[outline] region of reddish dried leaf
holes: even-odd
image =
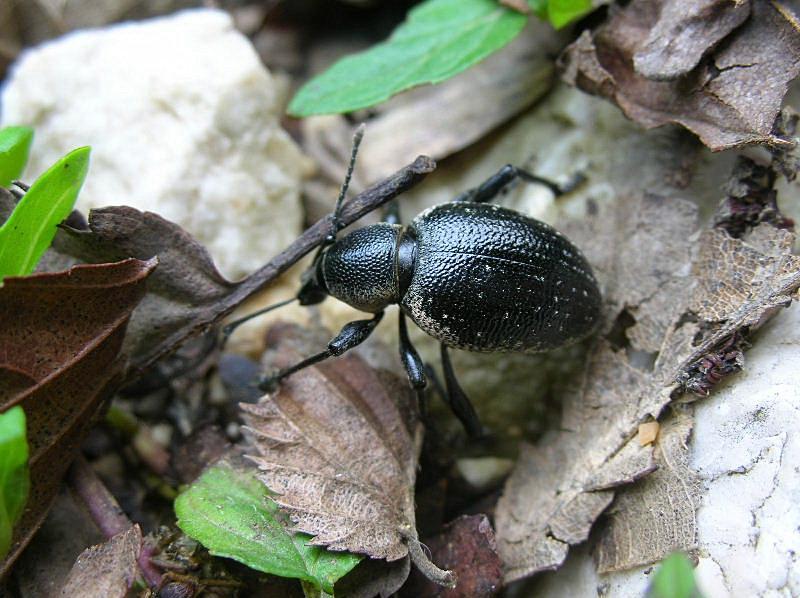
[[[1,387],[14,389],[13,393],[3,394],[0,400],[0,412],[18,404],[25,409],[28,420],[32,488],[27,507],[15,531],[15,542],[0,571],[4,573],[41,523],[50,506],[64,474],[104,401],[116,388],[122,377],[123,363],[118,357],[131,313],[145,293],[145,280],[158,263],[155,259],[146,262],[130,259],[119,263],[78,266],[66,272],[6,279],[0,291],[0,373]]]
[[[72,598],[76,596],[92,596],[108,598],[124,598],[138,575],[137,561],[142,545],[142,534],[138,525],[133,525],[128,530],[118,533],[106,542],[86,549],[77,559],[59,595],[63,598]]]
[[[344,550],[390,561],[402,559],[409,555],[418,568],[440,583],[451,583],[451,575],[430,563],[421,550],[415,526],[414,487],[422,430],[413,408],[414,400],[406,385],[386,382],[356,354],[349,354],[303,370],[283,381],[277,393],[265,396],[257,405],[241,404],[259,456],[252,457],[262,471],[261,479],[275,495],[274,500],[288,512],[296,530],[313,535],[312,543],[326,546],[329,550]],[[284,327],[276,366],[285,366],[305,356],[292,345],[292,338],[300,335],[297,327]]]
[[[746,8],[723,10],[722,5],[704,0],[636,0],[617,12],[593,35],[586,31],[566,50],[561,59],[567,81],[588,92],[603,96],[618,104],[628,117],[649,128],[676,122],[695,132],[709,148],[716,150],[756,143],[784,146],[789,143],[775,135],[772,130],[788,85],[800,72],[800,33],[795,15],[784,5],[766,0],[751,0],[751,16],[740,27],[733,29]],[[688,28],[685,20],[693,13],[701,15],[697,28]],[[695,69],[680,76],[681,71],[704,55]],[[711,20],[703,21],[703,8],[720,8],[707,15]],[[669,81],[658,80],[666,76],[678,77]]]
[[[447,525],[441,533],[425,542],[432,553],[432,559],[456,574],[457,584],[455,588],[445,588],[435,585],[418,574],[414,574],[401,592],[401,596],[407,597],[426,596],[440,596],[444,598],[486,598],[496,595],[501,588],[503,574],[501,561],[498,555],[494,532],[487,515],[463,515]]]

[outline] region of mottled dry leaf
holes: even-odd
[[[704,55],[713,48],[733,30],[744,22],[750,14],[750,0],[683,0],[679,2],[663,2],[660,14],[639,51],[633,57],[635,70],[646,78],[656,80],[670,80],[686,74],[697,66]]]
[[[616,12],[594,35],[587,31],[561,55],[566,80],[588,92],[603,96],[617,103],[628,117],[649,128],[671,123],[679,123],[697,134],[706,146],[716,150],[756,143],[764,143],[782,146],[788,143],[772,133],[773,126],[788,85],[800,72],[800,32],[797,27],[797,17],[787,5],[767,0],[751,0],[751,17],[735,28],[736,22],[743,17],[748,5],[700,0],[636,0]],[[693,70],[681,75],[682,70],[703,56]],[[678,77],[668,81],[658,80],[666,77]]]
[[[673,551],[691,549],[696,537],[695,511],[699,504],[700,485],[696,473],[688,467],[688,442],[692,427],[692,417],[687,414],[676,413],[669,417],[661,428],[655,452],[655,460],[658,467],[655,471],[618,494],[608,512],[609,522],[603,529],[597,548],[599,572],[617,571],[658,561]]]
[[[86,549],[77,559],[59,595],[63,598],[72,598],[76,596],[94,596],[108,598],[124,598],[135,580],[138,573],[137,561],[142,545],[142,534],[138,525],[133,525],[126,531],[118,533],[106,542]]]
[[[695,235],[695,209],[681,200],[648,196],[619,201],[613,213],[600,212],[586,220],[586,251],[606,292],[608,331],[625,311],[636,324],[626,329],[631,354],[601,339],[590,354],[582,387],[566,399],[561,431],[545,436],[536,446],[525,448],[498,504],[496,516],[499,551],[504,563],[507,582],[561,565],[570,545],[585,540],[596,517],[608,506],[619,487],[646,476],[656,467],[651,446],[642,447],[636,435],[640,424],[658,417],[665,406],[685,389],[707,391],[724,376],[741,366],[741,338],[775,312],[775,307],[788,305],[800,286],[800,258],[790,255],[794,234],[768,223],[782,219],[754,217],[741,238],[734,238],[723,228],[712,228]],[[694,543],[694,528],[683,519],[664,521],[659,535],[671,541],[653,545],[648,535],[634,536],[632,544],[644,543],[633,552],[657,560],[665,555],[665,546],[688,548]],[[654,504],[673,499],[675,512],[694,515],[691,493],[677,491],[674,484],[685,484],[685,476],[678,482],[633,486],[648,489],[647,498]],[[749,197],[760,207],[761,216],[775,210],[773,195],[752,185]],[[634,530],[652,523],[639,520],[638,511],[619,508],[615,513],[618,523]],[[655,364],[634,366],[638,351],[657,352]],[[747,169],[738,168],[731,189],[738,189]],[[768,177],[764,182],[771,185],[775,177]],[[663,438],[658,446],[669,446]]]
[[[348,354],[306,369],[284,380],[276,393],[266,396],[257,405],[241,404],[258,454],[250,458],[261,468],[261,479],[275,495],[274,500],[288,512],[296,530],[313,535],[312,543],[331,549],[366,554],[373,558],[395,561],[410,555],[413,562],[430,577],[446,584],[453,582],[450,573],[437,568],[425,557],[420,546],[415,525],[414,486],[422,429],[414,413],[412,395],[404,384],[386,384],[357,354]],[[276,332],[281,341],[276,366],[286,366],[304,355],[290,344],[297,333],[296,327],[286,327]]]
[[[407,598],[422,596],[435,596],[445,598],[487,598],[498,594],[502,584],[502,564],[498,555],[494,532],[487,515],[464,515],[446,525],[440,534],[426,541],[434,560],[455,573],[458,580],[456,588],[445,588],[435,585],[419,574],[414,574],[401,591],[401,596]]]
[[[704,232],[700,244],[700,252],[694,264],[694,274],[699,286],[690,307],[700,317],[710,322],[733,321],[738,327],[756,325],[765,309],[787,305],[796,286],[800,257],[791,255],[794,237],[792,232],[765,225],[757,227],[740,239],[732,238],[724,230],[714,229]]]
[[[636,404],[628,393],[643,383],[643,374],[628,365],[624,355],[605,344],[595,352],[587,371],[582,396],[585,405],[566,406],[564,431],[549,434],[536,446],[524,445],[516,467],[508,481],[497,507],[496,520],[499,552],[504,564],[506,584],[534,573],[559,566],[566,556],[570,545],[585,541],[593,523],[614,498],[612,487],[632,481],[653,469],[651,450],[632,442],[625,443],[626,424],[636,419]],[[614,475],[603,476],[605,467],[618,452],[627,456],[613,464]]]
[[[32,488],[27,507],[15,531],[15,544],[0,568],[0,575],[8,568],[43,520],[58,490],[60,481],[104,402],[121,382],[123,366],[119,356],[127,324],[134,309],[145,293],[145,280],[156,266],[158,260],[142,261],[131,259],[119,263],[78,266],[66,272],[6,279],[0,291],[0,380],[14,380],[13,384],[0,384],[3,388],[13,387],[13,392],[4,392],[0,398],[0,412],[18,404],[24,407],[28,420]]]

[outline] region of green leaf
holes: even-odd
[[[700,596],[694,577],[693,566],[686,555],[676,551],[670,555],[663,561],[654,575],[652,583],[647,594],[648,598],[696,598]]]
[[[29,450],[26,434],[26,418],[22,407],[17,406],[0,415],[0,561],[4,558],[10,549],[14,524],[21,515],[27,499],[30,485],[28,462]]]
[[[593,10],[592,0],[549,0],[547,4],[547,19],[556,29],[560,29],[584,16]]]
[[[0,187],[9,187],[12,181],[19,178],[27,162],[30,148],[33,137],[33,130],[27,127],[6,127],[0,130]]]
[[[70,214],[88,170],[90,147],[82,147],[71,152],[59,160],[36,180],[17,205],[9,218],[0,229],[0,281],[7,276],[23,276],[32,272],[42,255],[49,246],[56,232],[56,226]]]
[[[420,84],[440,82],[470,67],[505,45],[522,30],[527,20],[526,16],[501,6],[494,0],[428,0],[410,11],[406,20],[396,29],[388,40],[364,52],[344,58],[302,87],[293,99],[288,109],[289,113],[296,116],[347,112],[377,104],[401,91]]]
[[[547,20],[548,4],[548,0],[528,0],[528,4],[532,12],[537,15],[540,19]]]
[[[309,545],[310,536],[303,534],[292,534],[284,526],[279,508],[268,496],[266,488],[255,476],[254,472],[239,471],[228,464],[217,464],[208,470],[175,500],[175,508],[179,526],[186,534],[200,542],[214,555],[235,559],[254,569],[275,575],[303,580],[328,593],[333,593],[333,584],[354,567],[363,558],[356,554],[329,551],[322,547]]]
[[[551,23],[555,29],[560,29],[584,16],[593,10],[592,0],[528,0],[528,4],[534,14],[540,18]]]

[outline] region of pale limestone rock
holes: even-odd
[[[711,598],[737,598],[741,596],[776,598],[800,595],[800,470],[796,467],[800,459],[800,406],[797,401],[797,373],[800,369],[800,305],[780,313],[755,337],[753,348],[747,352],[745,370],[727,380],[708,398],[697,403],[694,428],[690,444],[690,464],[700,474],[705,490],[697,516],[700,559],[696,571],[696,577],[704,596]],[[650,581],[653,567],[643,567],[607,575],[597,575],[589,552],[585,546],[571,552],[562,570],[544,575],[525,595],[561,598],[576,596],[642,596]]]
[[[73,33],[22,54],[2,94],[2,124],[26,124],[36,128],[32,157],[25,178],[31,180],[57,158],[77,146],[92,145],[91,169],[77,204],[79,209],[123,204],[158,213],[184,227],[209,249],[224,274],[235,279],[257,268],[291,242],[300,231],[302,217],[298,186],[311,165],[278,123],[284,107],[284,85],[264,69],[248,40],[235,30],[226,12],[196,9],[153,20]]]

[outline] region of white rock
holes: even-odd
[[[690,445],[690,463],[699,473],[706,489],[697,515],[700,556],[696,577],[705,597],[712,598],[764,597],[769,598],[800,596],[800,452],[800,404],[797,399],[797,373],[800,369],[800,305],[796,305],[778,314],[755,338],[753,349],[747,352],[745,370],[722,385],[708,398],[697,403],[694,428]],[[583,547],[570,553],[563,569],[544,576],[534,595],[553,597],[593,596],[601,586],[608,596],[642,596],[649,582],[651,566],[603,576],[596,574],[588,549]]]
[[[196,9],[153,20],[73,33],[25,53],[17,62],[2,95],[2,123],[25,124],[35,127],[34,151],[25,177],[28,181],[69,150],[84,145],[93,146],[91,169],[78,203],[79,209],[123,204],[158,213],[182,225],[210,250],[224,274],[236,278],[260,266],[297,236],[301,226],[300,181],[311,165],[280,126],[284,86],[264,69],[248,40],[235,30],[226,12]]]

